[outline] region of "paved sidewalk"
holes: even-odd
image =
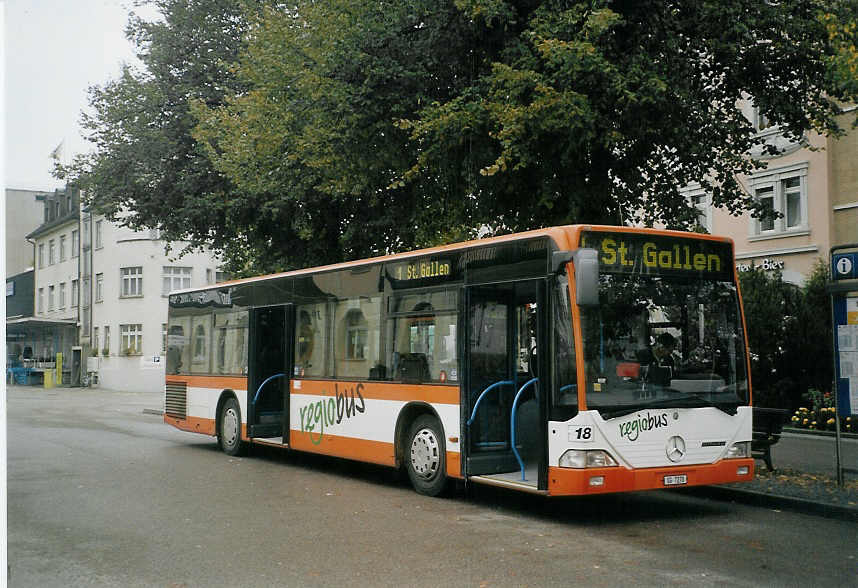
[[[836,478],[817,474],[811,474],[785,469],[768,472],[764,466],[757,469],[755,479],[750,482],[701,488],[700,493],[718,498],[775,509],[791,510],[833,518],[858,522],[858,478],[847,474],[844,486],[838,486]]]

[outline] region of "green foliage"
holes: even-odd
[[[766,272],[758,267],[739,275],[747,326],[755,401],[759,405],[779,408],[796,409],[809,389],[830,390],[832,379],[832,333],[829,298],[825,288],[828,272],[827,265],[820,259],[802,288],[783,281],[779,272]]]
[[[762,140],[735,105],[747,97],[794,139],[808,131],[837,132],[835,100],[855,99],[855,0],[769,2],[738,0],[719,2],[500,0],[410,0],[406,2],[231,0],[155,0],[165,19],[154,23],[132,20],[127,30],[145,64],[142,72],[126,68],[118,79],[91,90],[92,116],[84,118],[96,151],[62,172],[83,188],[96,208],[135,227],[159,227],[168,239],[185,238],[223,250],[235,275],[344,260],[470,237],[481,227],[496,233],[571,222],[664,223],[670,227],[692,227],[697,216],[678,189],[695,181],[712,194],[712,203],[735,213],[759,207],[734,179],[762,163],[746,157]]]
[[[246,51],[237,65],[238,76],[250,90],[232,97],[224,107],[212,107],[198,100],[191,109],[200,122],[194,134],[218,170],[231,179],[243,194],[290,238],[280,249],[285,264],[296,266],[338,261],[471,237],[467,194],[441,168],[431,177],[405,183],[400,174],[423,147],[395,124],[412,115],[425,104],[450,98],[468,77],[456,55],[468,49],[461,39],[469,37],[455,8],[426,1],[403,4],[373,4],[355,0],[299,3],[294,9],[269,10],[253,23]],[[449,154],[464,159],[464,144]]]
[[[835,89],[832,94],[847,100],[858,93],[858,4],[853,0],[838,0],[830,3],[823,11],[820,18],[826,29],[832,49],[832,53],[827,58],[829,82]]]

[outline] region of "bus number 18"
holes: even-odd
[[[569,442],[591,442],[593,439],[592,427],[570,426],[568,430]]]

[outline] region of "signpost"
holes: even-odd
[[[841,461],[841,437],[840,422],[841,416],[850,416],[858,414],[858,243],[831,247],[831,282],[828,288],[831,296],[834,358],[834,378],[837,476],[838,484],[843,486],[843,472],[858,473],[856,469],[843,467]]]

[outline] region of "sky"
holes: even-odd
[[[46,190],[62,187],[62,183],[51,176],[52,163],[51,154],[62,142],[62,159],[67,162],[76,154],[90,151],[90,146],[82,137],[79,123],[81,113],[87,106],[87,88],[118,77],[122,62],[136,64],[132,46],[123,35],[129,11],[134,9],[132,0],[0,0],[5,12],[5,25],[2,33],[5,53],[5,77],[4,100],[5,129],[4,146],[5,184],[8,188]]]

